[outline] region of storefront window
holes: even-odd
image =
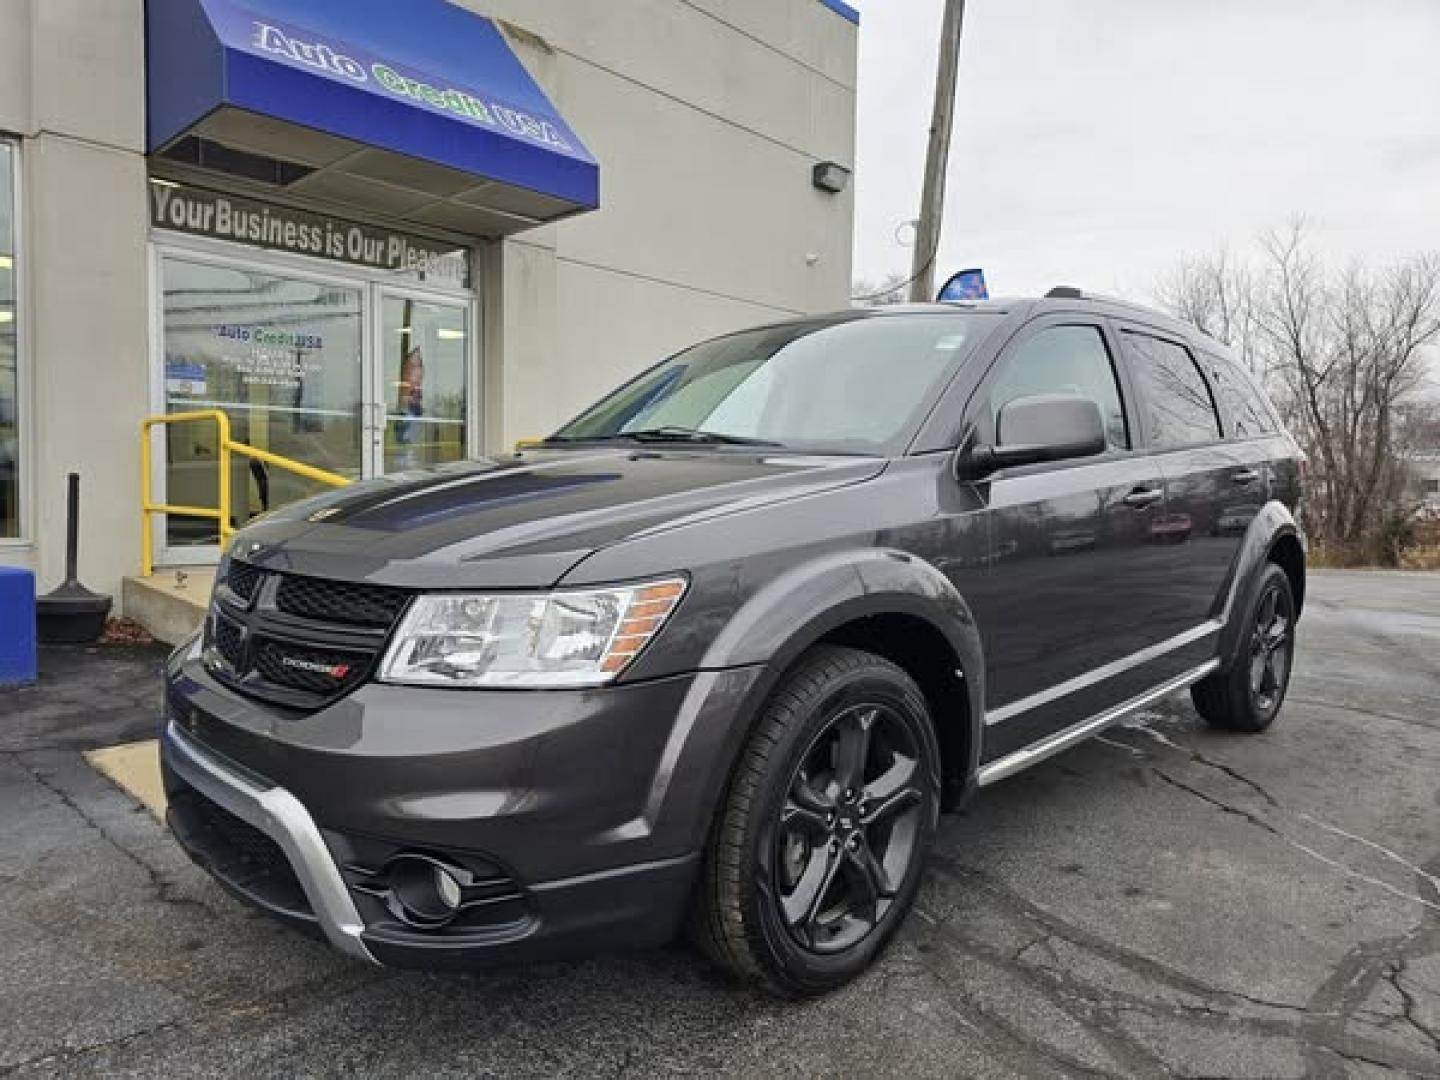
[[[351,478],[363,476],[363,289],[217,263],[166,257],[163,268],[165,397],[169,413],[219,408],[229,415],[234,440]],[[168,428],[166,502],[205,509],[219,506],[216,432],[213,424],[189,423]],[[238,527],[257,514],[324,489],[289,472],[236,455],[232,458],[230,478],[233,523]],[[171,547],[218,542],[216,521],[169,515],[167,540]]]
[[[17,244],[16,155],[12,145],[0,141],[0,539],[14,539],[21,535],[20,507],[21,493],[19,410],[20,404],[18,329],[19,320],[17,278],[18,267]]]

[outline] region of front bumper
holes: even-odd
[[[161,744],[172,830],[186,851],[231,892],[359,959],[399,966],[460,968],[661,944],[674,936],[685,911],[708,826],[743,730],[742,718],[758,669],[713,672],[590,693],[486,693],[369,686],[315,714],[284,713],[234,693],[208,677],[196,657],[180,653],[167,673],[167,720]],[[374,891],[375,874],[411,855],[439,858],[473,870],[485,893],[484,919],[435,931],[396,918],[394,898]]]
[[[311,815],[291,793],[245,773],[203,749],[171,723],[166,724],[161,741],[161,756],[168,790],[174,793],[179,782],[269,838],[281,849],[308,902],[310,915],[333,946],[356,958],[374,962],[374,957],[361,938],[365,928],[353,899]],[[247,899],[264,904],[258,895],[221,873],[214,853],[201,847],[193,833],[180,826],[172,806],[170,823],[189,853]],[[290,909],[298,921],[304,921],[304,909],[297,906]]]

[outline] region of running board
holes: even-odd
[[[1067,728],[1030,746],[999,759],[981,768],[978,775],[978,784],[983,787],[1002,780],[1069,748],[1102,731],[1129,715],[1201,680],[1219,667],[1219,658],[1213,658],[1205,663],[1112,709]]]

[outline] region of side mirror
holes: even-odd
[[[1035,395],[1015,399],[1003,406],[997,418],[997,445],[972,449],[961,468],[974,480],[1003,468],[1086,457],[1103,453],[1107,444],[1103,417],[1097,404],[1091,399],[1076,395]]]

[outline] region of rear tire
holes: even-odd
[[[728,972],[784,996],[809,996],[835,989],[863,972],[881,952],[913,904],[938,817],[940,754],[923,693],[904,671],[882,657],[852,649],[823,646],[806,655],[773,693],[740,757],[707,849],[692,918],[692,936],[701,950]]]
[[[1218,671],[1191,687],[1192,699],[1199,713],[1213,728],[1250,733],[1265,731],[1274,722],[1284,701],[1293,664],[1295,637],[1295,602],[1289,578],[1280,566],[1268,562],[1259,574],[1243,612],[1238,650],[1229,668]]]

